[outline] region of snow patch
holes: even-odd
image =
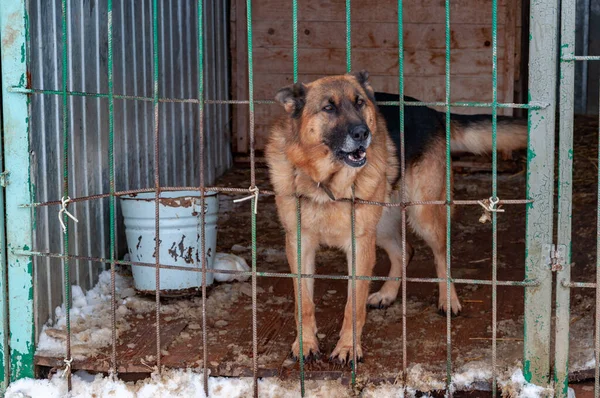
[[[203,385],[203,374],[181,369],[180,371],[166,371],[160,376],[156,375],[141,381],[128,383],[97,375],[91,380],[86,376],[75,373],[72,377],[72,387],[71,398],[91,398],[108,397],[131,398],[152,398],[158,396],[162,398],[194,397],[201,398],[205,397]],[[67,395],[67,388],[66,379],[57,374],[50,380],[23,379],[11,384],[6,392],[5,398],[32,398],[37,397],[60,398]],[[251,378],[232,378],[210,377],[208,383],[210,397],[219,398],[231,398],[252,396],[253,390],[253,383]],[[259,379],[258,386],[260,396],[270,398],[290,398],[299,396],[300,392],[299,382],[286,382],[275,378]],[[306,381],[306,396],[315,398],[338,397],[347,397],[349,393],[347,387],[342,386],[339,381]]]
[[[98,354],[100,349],[109,345],[112,337],[111,322],[111,276],[110,271],[104,271],[99,276],[99,280],[95,287],[84,294],[80,286],[74,285],[71,290],[72,302],[72,307],[70,311],[72,336],[71,340],[73,357],[78,358],[85,356],[94,356]],[[53,324],[49,323],[43,327],[36,351],[45,355],[62,355],[65,351],[66,327],[66,310],[64,304],[55,310],[56,320]],[[135,296],[135,291],[132,287],[131,277],[117,273],[115,277],[115,294],[117,310],[117,334],[129,330],[129,326],[124,321],[124,317],[131,312],[125,304],[127,298]]]
[[[217,270],[240,271],[250,271],[250,268],[245,260],[238,256],[232,254],[216,253],[213,265],[213,269]],[[219,282],[226,282],[238,280],[239,281],[245,281],[249,279],[251,275],[245,275],[222,273],[214,273],[214,279]]]
[[[521,369],[517,367],[507,379],[499,378],[498,383],[502,390],[502,395],[511,398],[537,398],[554,397],[554,390],[549,387],[544,387],[529,383],[525,379]]]
[[[192,397],[205,397],[203,385],[203,374],[188,370],[167,370],[160,375],[154,374],[147,379],[136,382],[127,382],[79,371],[72,376],[72,398],[98,398],[103,397],[148,398],[159,396],[165,398]],[[24,379],[11,383],[6,392],[5,398],[32,398],[42,396],[50,398],[66,397],[67,386],[66,381],[59,372],[49,380]],[[521,369],[518,368],[511,373],[505,374],[505,379],[499,376],[498,383],[504,397],[517,398],[541,398],[553,396],[553,390],[526,382]],[[217,398],[231,398],[252,396],[253,386],[251,378],[208,377],[209,396]],[[435,388],[418,394],[413,386],[404,388],[399,384],[366,385],[357,395],[364,398],[387,397],[408,398],[417,397],[430,397],[428,391],[444,389],[444,384],[435,382]],[[267,378],[257,380],[260,397],[277,398],[297,397],[300,393],[299,381],[283,381],[277,378]],[[348,397],[352,392],[338,380],[307,380],[305,384],[307,397],[322,398]],[[473,369],[454,376],[454,386],[459,389],[467,388],[489,376]],[[423,382],[427,382],[427,373],[421,366],[415,366],[408,372],[409,380],[424,376]],[[568,396],[575,397],[572,389]]]

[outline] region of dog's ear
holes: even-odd
[[[277,101],[283,105],[285,110],[294,118],[298,117],[301,113],[304,107],[306,98],[306,86],[303,84],[298,82],[293,85],[289,86],[283,88],[278,91],[275,97],[276,101]]]
[[[369,82],[369,75],[368,71],[364,70],[362,70],[352,74],[363,88],[371,101],[375,102],[374,91]]]

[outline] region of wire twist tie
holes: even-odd
[[[250,187],[249,190],[252,194],[243,198],[233,200],[234,203],[237,203],[252,199],[254,199],[254,207],[253,205],[254,214],[257,214],[257,206],[259,194],[259,188],[255,186],[254,187]]]
[[[58,218],[62,228],[64,234],[65,232],[66,234],[66,225],[64,224],[62,215],[65,214],[69,217],[75,222],[78,223],[78,219],[71,214],[67,209],[68,204],[72,201],[68,195],[67,197],[63,197],[61,200],[61,206],[60,210],[58,214]]]

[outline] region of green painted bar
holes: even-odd
[[[0,396],[3,396],[9,382],[9,352],[8,337],[9,333],[8,324],[8,295],[6,282],[7,278],[6,247],[5,222],[5,216],[3,209],[0,213],[0,377]],[[0,209],[4,208],[4,189],[0,186]],[[3,144],[0,139],[0,165],[3,165]],[[0,118],[2,113],[0,109]]]
[[[345,6],[346,14],[346,69],[347,73],[350,73],[352,69],[351,56],[351,0],[346,0],[346,8]]]
[[[497,0],[492,0],[492,197],[497,199],[497,188],[498,184],[497,177],[497,123],[498,99],[497,86],[498,64],[498,52],[497,37],[498,33],[497,22]],[[497,260],[498,256],[497,247],[497,212],[492,212],[492,293],[491,297],[492,305],[492,317],[491,321],[492,329],[492,361],[491,365],[492,369],[492,397],[495,398],[497,394],[497,379],[496,375],[497,359]]]
[[[402,270],[401,274],[402,282],[401,288],[402,322],[402,371],[403,393],[406,393],[406,386],[407,382],[406,378],[408,358],[407,351],[407,287],[407,279],[406,275],[407,261],[407,249],[406,226],[407,223],[406,210],[404,207],[401,214],[401,230],[402,266]],[[400,175],[405,175],[406,162],[405,155],[405,131],[404,108],[404,59],[403,26],[403,0],[398,0],[398,71],[399,77],[398,81],[399,99],[399,128],[401,152],[400,159]],[[403,204],[406,200],[406,189],[405,178],[402,181],[400,200]]]
[[[539,286],[525,288],[524,329],[524,375],[527,381],[540,385],[547,385],[550,368],[551,303],[552,295],[552,272],[544,260],[545,254],[543,250],[544,245],[552,244],[553,218],[554,160],[554,134],[555,122],[557,51],[557,20],[558,0],[540,1],[531,2],[529,60],[529,101],[545,102],[551,104],[546,108],[529,112],[528,124],[529,128],[527,183],[527,198],[535,201],[527,206],[526,221],[526,279],[534,279],[540,282]]]
[[[297,269],[298,271],[296,275],[297,279],[298,293],[297,301],[298,300],[297,308],[298,314],[298,331],[297,331],[299,338],[299,357],[300,374],[301,396],[305,397],[305,376],[303,348],[302,315],[302,257],[301,234],[302,227],[301,226],[301,202],[300,197],[296,197],[297,221]]]
[[[564,267],[557,271],[556,283],[555,314],[555,341],[562,342],[555,345],[554,360],[554,381],[556,397],[561,398],[568,398],[568,368],[570,313],[570,289],[571,237],[573,146],[574,94],[575,77],[574,72],[575,63],[571,62],[560,62],[560,102],[559,138],[558,199],[557,244],[565,246],[565,252]],[[576,22],[575,13],[576,7],[575,0],[563,0],[561,6],[561,59],[575,55],[575,32]]]
[[[256,273],[257,269],[257,252],[256,215],[256,209],[258,198],[258,193],[252,200],[252,202],[251,221],[251,249],[252,256],[251,260],[252,274],[252,318],[253,376],[253,396],[258,398],[258,386],[257,375],[258,371],[257,322],[257,277]],[[250,189],[259,189],[256,187],[255,166],[255,125],[254,102],[253,58],[252,1],[247,0],[247,43],[248,65],[248,73],[249,123],[249,132],[251,168],[251,176]],[[302,358],[302,351],[300,356]]]
[[[297,232],[297,273],[296,275],[298,287],[298,291],[297,298],[298,302],[297,306],[299,327],[298,326],[299,342],[299,352],[300,382],[301,396],[305,397],[305,370],[303,353],[302,322],[302,291],[301,287],[302,283],[302,259],[301,255],[302,251],[301,238],[301,202],[299,196],[296,199]],[[298,7],[297,0],[292,0],[292,19],[293,29],[292,33],[293,44],[292,48],[293,56],[293,82],[297,84],[298,78],[298,37],[297,33],[298,17]]]
[[[25,0],[9,0],[3,2],[0,12],[0,38],[2,42],[1,50],[4,146],[5,171],[10,172],[10,182],[6,188],[5,200],[6,210],[6,236],[8,269],[7,276],[8,280],[10,347],[10,381],[34,375],[33,359],[34,353],[33,283],[33,265],[31,256],[22,257],[15,254],[15,250],[30,250],[32,246],[32,233],[33,219],[31,209],[20,208],[20,203],[31,203],[33,188],[30,178],[29,128],[30,101],[27,96],[10,92],[9,88],[15,86],[26,86],[29,56],[28,45],[28,18]]]
[[[451,7],[450,0],[445,0],[445,99],[446,129],[445,133],[446,141],[446,174],[445,178],[446,194],[446,202],[450,203],[452,198],[451,189],[451,150],[450,146],[451,136],[451,127],[449,122],[451,119],[451,109],[450,105],[451,93],[450,89],[451,85],[451,38],[450,15]],[[452,398],[452,356],[451,317],[452,315],[451,304],[451,207],[446,204],[446,289],[447,293],[446,302],[446,349],[447,353],[446,358],[446,388],[448,396]]]
[[[114,140],[114,65],[113,42],[113,0],[108,0],[107,5],[107,43],[108,93],[109,129],[108,133],[109,137],[108,152],[109,176],[109,188],[110,192],[109,203],[109,230],[111,289],[112,296],[116,298],[115,289],[116,271],[115,267],[116,253],[116,224],[115,226],[116,212],[115,181]],[[111,330],[111,373],[116,375],[118,367],[116,360],[117,355],[116,350],[116,340],[117,342],[116,330]],[[111,300],[111,322],[116,325],[116,303]]]
[[[292,25],[293,55],[293,84],[297,83],[298,79],[298,7],[297,0],[292,0],[292,21],[293,27]]]
[[[69,75],[67,29],[67,4],[66,0],[62,0],[61,5],[61,24],[62,64],[62,79],[61,83],[62,89],[62,125],[63,147],[63,159],[62,163],[63,177],[63,187],[62,198],[69,198],[69,149],[70,145],[69,122],[69,112],[67,91]],[[71,323],[70,319],[71,301],[71,285],[70,268],[71,262],[68,257],[62,260],[64,275],[64,296],[66,332],[66,342],[65,363],[71,360]],[[63,253],[69,254],[69,244],[70,236],[69,219],[66,213],[63,213],[62,218],[64,226]],[[72,382],[70,367],[65,368],[67,380],[67,390],[71,392]]]
[[[352,318],[353,355],[351,365],[351,381],[353,388],[356,384],[356,377],[358,364],[356,354],[357,341],[356,336],[356,246],[355,223],[355,188],[353,184],[352,191],[351,212],[350,216],[351,220],[351,276],[350,282],[351,292]],[[346,5],[345,9],[346,13],[346,72],[350,73],[352,69],[351,22],[351,0],[346,0]]]

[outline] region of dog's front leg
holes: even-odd
[[[302,328],[302,354],[305,360],[311,359],[311,357],[319,355],[314,303],[313,299],[314,287],[314,278],[302,278],[301,284],[302,290],[301,289],[302,318],[301,322]],[[318,245],[315,240],[309,235],[303,233],[301,238],[302,264],[301,263],[302,274],[314,274],[315,268],[315,255]],[[298,273],[297,246],[296,234],[288,234],[286,237],[286,253],[291,273]],[[297,359],[300,354],[300,326],[298,306],[298,281],[296,277],[293,280],[294,288],[295,306],[294,310],[297,330],[297,336],[295,341],[292,346],[292,355]]]
[[[342,363],[353,360],[353,308],[352,297],[353,291],[352,284],[352,280],[349,280],[348,287],[348,297],[345,309],[344,319],[340,334],[340,338],[334,350],[331,355],[330,359],[338,361]],[[371,276],[375,263],[375,234],[371,234],[356,238],[356,276]],[[356,299],[355,303],[356,313],[356,357],[358,361],[362,360],[361,337],[366,318],[366,303],[368,295],[370,281],[364,280],[356,280]],[[352,249],[351,244],[347,249],[348,267],[349,275],[352,275]]]

